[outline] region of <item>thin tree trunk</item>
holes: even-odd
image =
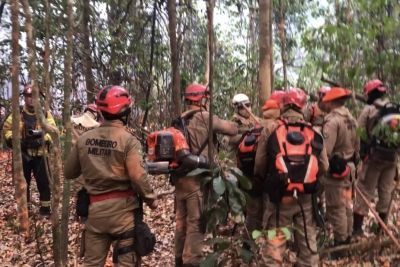
[[[259,73],[258,77],[259,83],[259,106],[262,106],[265,101],[270,96],[272,87],[272,71],[272,59],[273,61],[272,52],[272,14],[272,0],[259,0],[259,23],[260,27],[259,40]]]
[[[208,143],[208,156],[211,167],[213,165],[213,161],[214,153],[213,149],[214,145],[213,126],[213,67],[214,69],[213,62],[213,53],[214,55],[213,46],[214,42],[213,21],[213,16],[214,10],[215,0],[208,0],[207,5],[207,15],[208,21],[207,25],[208,33],[208,56],[209,54],[208,61],[209,66],[208,87],[210,96],[209,103],[209,120]]]
[[[210,45],[209,42],[209,38],[207,38],[206,46],[207,45],[206,51],[206,55],[205,60],[206,60],[205,65],[205,69],[204,84],[208,85],[209,81],[210,71],[210,53],[209,49]]]
[[[74,26],[73,9],[73,0],[67,0],[67,11],[66,9],[68,29],[66,39],[66,51],[64,59],[64,108],[63,112],[64,116],[64,124],[66,131],[66,137],[64,145],[64,158],[66,158],[69,153],[71,148],[72,130],[70,114],[70,100],[72,85],[72,75],[73,45],[73,30]],[[64,179],[63,186],[62,204],[61,225],[61,266],[68,266],[68,221],[69,217],[70,183],[69,179]]]
[[[42,88],[41,88],[46,97],[45,102],[45,112],[46,112],[50,109],[50,105],[52,96],[49,92],[50,92],[50,38],[50,23],[51,25],[50,9],[49,0],[45,0],[44,2],[45,10],[45,38],[44,59],[44,82]]]
[[[285,0],[279,0],[279,23],[278,28],[281,47],[282,71],[283,69],[283,85],[285,89],[288,87],[287,72],[287,64],[286,43],[286,37],[285,16]]]
[[[29,0],[22,0],[25,17],[25,28],[27,36],[28,58],[28,63],[29,73],[32,80],[33,89],[32,94],[35,112],[38,121],[43,130],[51,135],[53,142],[54,155],[52,155],[56,163],[54,169],[54,173],[49,179],[51,186],[52,197],[51,201],[52,215],[51,215],[53,239],[53,247],[54,265],[57,267],[61,266],[60,253],[60,225],[58,207],[59,209],[60,195],[60,175],[62,163],[61,158],[61,152],[59,134],[57,127],[52,126],[47,123],[39,102],[39,91],[37,83],[37,73],[36,66],[35,45],[33,36],[32,15],[28,1]]]
[[[13,181],[15,184],[15,196],[17,203],[17,208],[20,230],[27,239],[29,236],[29,224],[27,202],[27,185],[23,175],[23,171],[20,140],[21,139],[20,124],[21,116],[19,110],[19,70],[20,66],[19,55],[20,54],[19,45],[20,30],[19,23],[19,0],[12,0],[11,3],[12,36],[12,64],[11,68],[12,90],[12,118],[13,126],[12,124],[13,140],[12,139],[13,147]]]
[[[89,30],[90,16],[90,1],[84,0],[82,8],[82,22],[81,29],[82,33],[83,57],[83,66],[85,77],[86,84],[87,98],[88,103],[94,102],[95,94],[95,83],[92,71],[93,62],[92,61],[91,55],[90,38],[89,40],[90,34]]]
[[[174,118],[179,116],[181,112],[181,101],[180,82],[179,59],[178,47],[177,43],[176,30],[177,25],[176,10],[176,5],[175,0],[168,0],[167,6],[169,19],[169,28],[170,44],[171,54],[172,76],[172,89],[173,111],[173,116]]]
[[[153,10],[152,21],[150,51],[150,57],[149,72],[149,76],[150,80],[148,83],[148,87],[146,93],[145,103],[146,107],[145,106],[145,111],[142,123],[142,127],[145,127],[147,121],[149,110],[149,102],[151,90],[153,83],[153,76],[152,74],[153,70],[154,54],[155,36],[156,18],[157,4],[157,0],[154,0]]]

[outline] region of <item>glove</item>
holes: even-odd
[[[13,145],[12,147],[12,138],[7,138],[9,139],[5,139],[6,145],[8,148],[12,149]]]

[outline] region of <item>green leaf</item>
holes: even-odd
[[[226,188],[225,183],[222,178],[223,177],[219,176],[213,179],[213,188],[216,194],[220,196],[221,195],[224,193]]]
[[[242,188],[246,190],[248,190],[252,189],[252,183],[246,176],[242,176],[238,175],[237,177],[239,181],[239,183],[241,187]]]
[[[262,236],[264,234],[262,232],[258,230],[254,230],[252,233],[252,238],[255,240]]]
[[[280,229],[283,233],[285,235],[285,239],[287,240],[291,239],[291,232],[289,228],[285,227],[284,227]]]
[[[219,254],[219,253],[214,252],[216,253],[209,254],[200,264],[200,267],[217,267],[217,262]]]
[[[209,171],[211,170],[207,169],[198,168],[188,173],[186,176],[197,176],[201,174],[207,174],[205,173],[209,174],[211,172]]]
[[[267,231],[267,236],[268,240],[272,240],[276,237],[277,233],[276,229],[272,229]]]

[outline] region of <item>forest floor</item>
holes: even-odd
[[[38,196],[35,182],[31,184],[33,203],[33,207],[30,213],[30,229],[32,241],[27,244],[22,236],[18,234],[18,223],[16,213],[16,203],[14,199],[14,189],[12,180],[11,161],[5,161],[10,157],[9,153],[0,153],[0,239],[0,266],[53,266],[51,223],[49,219],[41,218],[38,214]],[[169,193],[172,189],[167,180],[161,176],[153,178],[153,186],[158,193],[162,192],[166,193],[160,198],[159,207],[154,212],[145,207],[145,220],[156,235],[157,241],[154,253],[142,259],[142,266],[160,266],[165,267],[174,266],[174,207],[173,194]],[[364,253],[354,254],[339,261],[330,261],[322,258],[321,265],[326,267],[341,266],[356,266],[369,267],[375,266],[396,267],[400,266],[400,253],[396,253],[395,246],[388,248],[370,250]],[[82,261],[79,257],[81,229],[82,227],[76,219],[73,209],[75,200],[72,200],[69,221],[69,232],[68,236],[69,246],[69,266],[83,266]],[[397,190],[389,226],[396,236],[399,237],[400,221],[400,198]],[[371,213],[367,222],[367,231],[365,240],[372,239],[378,240],[370,231],[377,227]],[[296,260],[294,253],[288,253],[288,267]],[[112,259],[108,257],[106,266],[112,266]]]

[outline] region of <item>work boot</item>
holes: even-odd
[[[41,206],[39,209],[39,212],[40,216],[46,217],[46,218],[50,217],[51,214],[50,207]]]
[[[364,216],[357,213],[354,213],[353,222],[353,231],[352,236],[357,237],[363,236],[364,233],[362,228],[363,224]]]
[[[182,257],[176,257],[175,260],[175,267],[182,267],[183,265]]]

